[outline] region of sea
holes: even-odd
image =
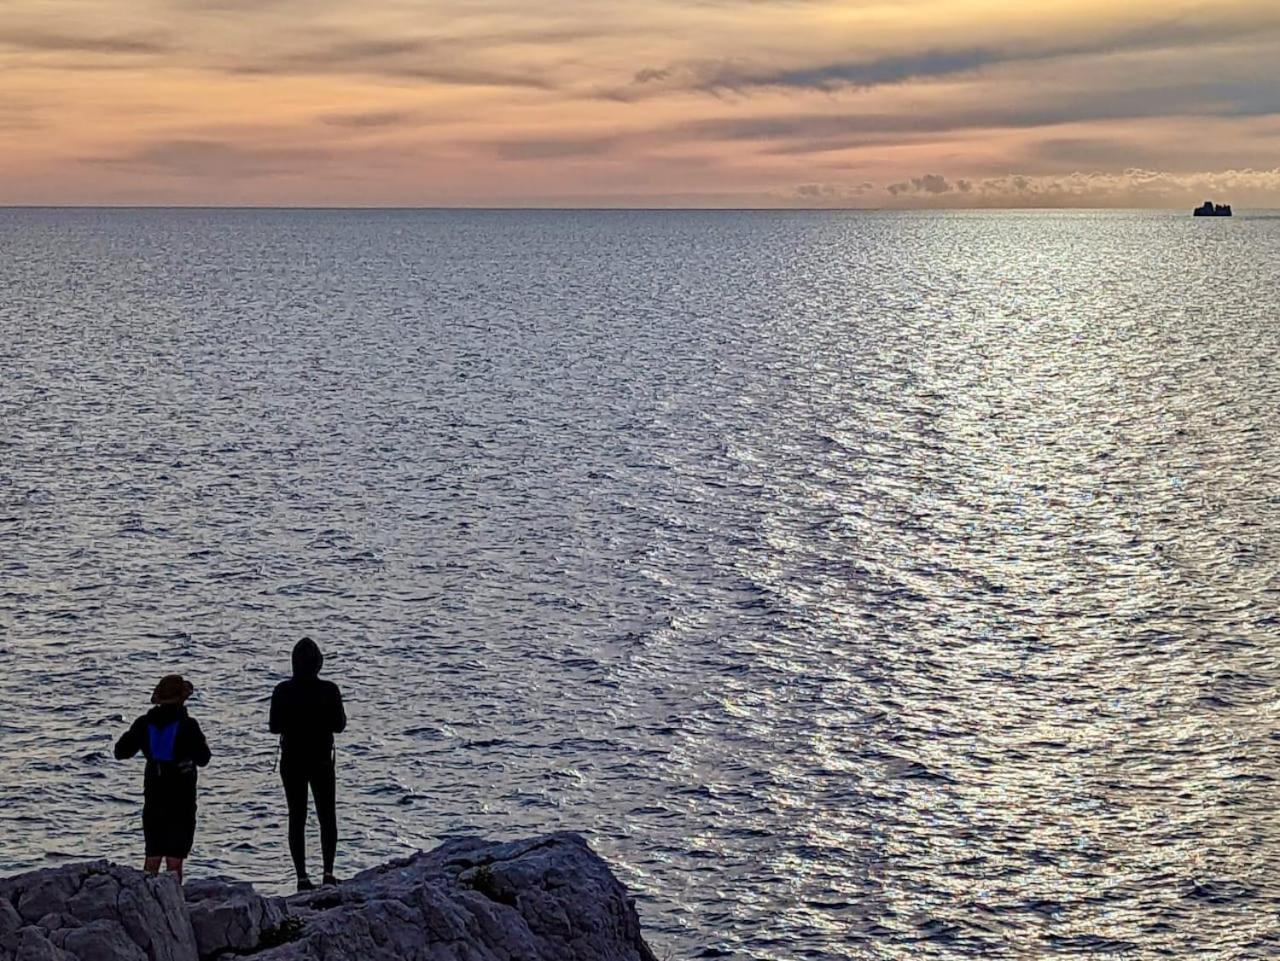
[[[1218,221],[1146,211],[791,212],[8,209],[0,212],[0,873],[95,857],[141,862],[141,762],[115,762],[111,748],[165,672],[186,674],[214,759],[201,776],[198,836],[189,875],[236,875],[278,892],[292,883],[268,702],[300,636],[317,640],[352,720],[337,744],[342,875],[463,834],[512,839],[561,829],[581,832],[631,889],[654,952],[669,959],[1262,958],[1280,954],[1280,216],[1256,210]]]

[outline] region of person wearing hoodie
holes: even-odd
[[[197,768],[206,766],[212,758],[206,739],[197,721],[188,714],[184,704],[194,691],[192,684],[179,675],[167,675],[160,680],[151,697],[152,709],[137,719],[119,739],[114,748],[115,757],[121,760],[133,757],[140,752],[145,756],[143,824],[145,848],[144,871],[158,875],[162,859],[181,885],[184,861],[189,855],[193,844],[196,819]]]
[[[314,802],[320,826],[324,884],[337,884],[333,873],[337,842],[334,736],[345,729],[347,721],[340,691],[334,683],[319,678],[324,656],[311,638],[305,637],[295,645],[292,654],[293,677],[278,684],[273,693],[270,710],[269,729],[280,736],[280,768],[288,809],[288,843],[297,876],[299,891],[313,890],[306,870],[306,826],[309,789]]]

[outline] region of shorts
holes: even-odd
[[[196,820],[196,807],[175,808],[153,804],[146,804],[143,811],[143,827],[145,843],[145,854],[147,858],[162,857],[184,859],[188,857],[193,845]]]

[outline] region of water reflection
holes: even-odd
[[[0,213],[4,245],[0,404],[0,696],[4,697],[0,859],[13,868],[100,838],[106,855],[131,856],[132,780],[101,754],[141,678],[174,663],[202,665],[200,717],[219,718],[194,869],[284,880],[283,827],[261,714],[284,651],[301,632],[324,638],[352,702],[353,736],[343,747],[351,868],[453,832],[583,828],[635,886],[658,948],[751,959],[1273,953],[1276,948],[1275,633],[1280,516],[1274,377],[1277,221],[1240,219],[1214,235],[1162,215],[220,214]]]

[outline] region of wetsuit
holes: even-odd
[[[197,768],[208,764],[212,755],[198,723],[188,715],[185,707],[178,705],[160,705],[138,718],[116,743],[114,751],[116,759],[128,759],[141,751],[145,757],[143,824],[146,856],[184,859],[189,856],[193,843],[196,818]]]
[[[281,735],[280,769],[289,813],[289,849],[299,879],[306,876],[305,832],[307,815],[308,788],[313,797],[320,826],[324,871],[325,875],[332,875],[337,843],[334,734],[343,732],[347,722],[341,695],[337,685],[318,677],[324,658],[314,643],[304,639],[295,648],[293,654],[293,678],[280,683],[273,692],[269,724],[271,732]]]

